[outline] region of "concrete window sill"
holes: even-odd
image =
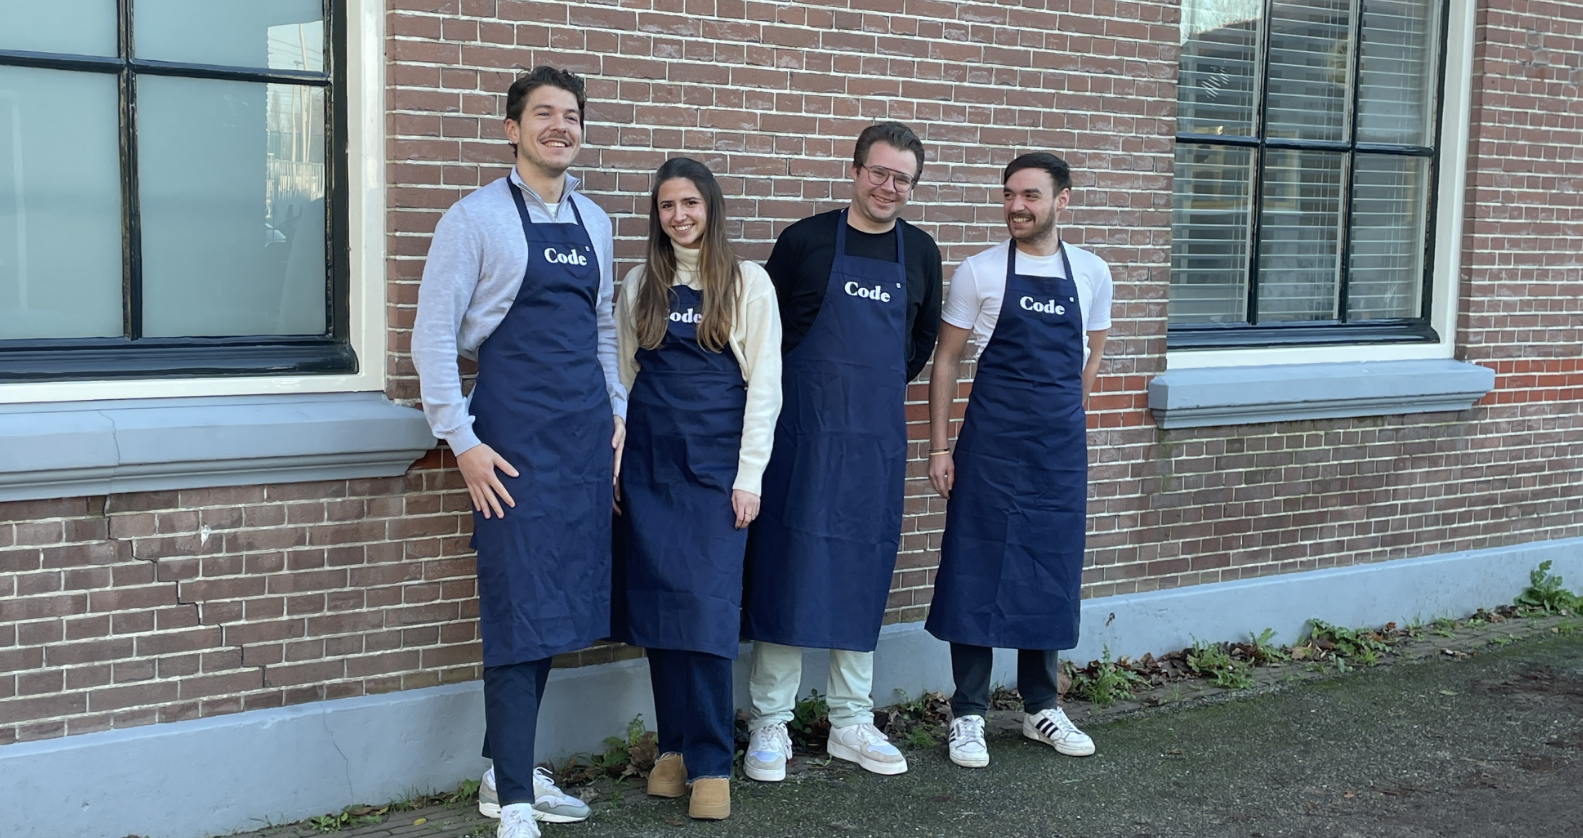
[[[378,393],[279,395],[0,405],[0,501],[271,483],[397,476],[436,444],[420,411],[391,403]]]
[[[1472,364],[1449,359],[1210,368],[1169,371],[1149,381],[1147,402],[1159,426],[1168,429],[1414,413],[1464,411],[1494,387],[1495,371]]]

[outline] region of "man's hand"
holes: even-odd
[[[496,475],[496,468],[511,477],[517,477],[519,472],[489,446],[481,443],[457,455],[458,467],[466,483],[475,510],[480,511],[487,520],[492,516],[503,519],[502,499],[507,507],[514,507],[514,501]]]
[[[732,504],[736,517],[735,529],[742,529],[746,527],[758,516],[760,507],[760,496],[743,490],[732,490]]]
[[[942,498],[949,499],[950,492],[954,484],[954,461],[952,453],[943,453],[930,456],[928,470],[930,482],[932,486]]]
[[[613,470],[613,509],[617,515],[622,513],[619,506],[620,496],[620,472],[626,434],[625,423],[621,417],[615,415],[612,443],[614,453]]]

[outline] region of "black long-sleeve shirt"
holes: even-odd
[[[809,331],[823,303],[835,254],[836,226],[841,216],[839,210],[808,217],[789,226],[779,237],[765,266],[777,292],[783,332],[783,354],[794,348]],[[905,352],[908,381],[917,377],[929,359],[937,338],[942,296],[942,260],[938,246],[929,234],[899,219],[891,232],[870,235],[848,225],[846,255],[895,263],[897,234],[903,235],[907,293]]]

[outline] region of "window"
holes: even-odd
[[[1182,12],[1168,347],[1175,348],[1436,341],[1430,322],[1434,227],[1446,27],[1444,0],[1183,0]]]
[[[50,0],[0,1],[0,167],[0,381],[351,372],[358,366],[349,342],[344,73],[343,4],[316,0]]]

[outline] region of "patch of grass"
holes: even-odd
[[[1234,659],[1223,645],[1194,640],[1195,644],[1186,656],[1187,667],[1195,674],[1207,679],[1217,686],[1233,689],[1244,689],[1253,685],[1248,662]]]
[[[1569,615],[1583,610],[1583,598],[1564,588],[1562,578],[1549,572],[1553,562],[1546,560],[1538,565],[1530,574],[1530,585],[1515,599],[1515,604],[1526,613]]]
[[[1149,682],[1125,666],[1112,661],[1107,645],[1103,650],[1101,660],[1092,662],[1084,669],[1072,671],[1072,692],[1076,697],[1090,701],[1099,707],[1105,707],[1132,696],[1137,691],[1147,688]]]
[[[640,713],[629,722],[624,737],[612,736],[602,740],[607,750],[593,758],[592,766],[598,773],[618,779],[633,776],[642,778],[648,775],[658,757],[657,734],[647,730]]]

